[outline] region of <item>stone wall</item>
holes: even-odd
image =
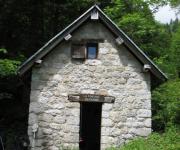
[[[99,50],[98,59],[94,60],[79,61],[71,59],[71,41],[64,41],[43,59],[42,67],[34,67],[32,73],[31,98],[29,113],[29,127],[28,132],[31,142],[32,150],[35,145],[35,150],[54,150],[63,149],[63,147],[78,148],[79,141],[80,103],[73,103],[68,101],[68,94],[91,93],[89,94],[105,92],[109,95],[115,97],[115,103],[109,104],[103,104],[102,108],[101,141],[101,150],[111,146],[118,146],[137,136],[147,136],[151,131],[151,104],[150,81],[150,74],[142,72],[142,66],[127,49],[124,45],[117,46],[115,42],[115,37],[110,33],[108,29],[98,22],[87,22],[72,34],[72,41],[84,39],[104,39],[104,42],[99,43]],[[36,123],[38,124],[38,131],[36,134],[36,140],[33,141],[32,125]]]

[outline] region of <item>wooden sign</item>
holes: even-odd
[[[115,97],[111,96],[100,95],[90,94],[72,94],[68,95],[68,100],[72,102],[97,102],[110,103],[114,103],[115,99]]]

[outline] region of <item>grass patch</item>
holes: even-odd
[[[149,137],[148,135],[147,139],[143,138],[139,138],[131,141],[127,144],[120,148],[111,148],[107,150],[180,150],[180,130],[176,128],[172,127],[168,129],[167,129],[165,133],[160,134],[158,133],[152,133]]]

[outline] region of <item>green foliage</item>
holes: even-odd
[[[165,70],[165,72],[169,79],[173,79],[177,77],[177,71],[176,66],[172,60],[170,58],[170,54],[166,53],[168,54],[165,54],[163,57],[163,55],[158,58],[154,58],[154,63],[155,61],[159,68],[160,67],[164,72]]]
[[[6,54],[7,52],[7,50],[3,48],[0,48],[0,53]]]
[[[148,37],[150,40],[152,35],[153,36],[154,32],[156,32],[155,26],[151,23],[153,22],[148,22],[147,18],[142,17],[141,14],[137,13],[132,13],[134,14],[128,14],[122,17],[120,21],[118,23],[119,26],[125,30],[128,34],[129,35],[139,43],[143,43],[143,40],[148,40]]]
[[[178,0],[169,0],[170,4],[175,7],[178,7],[180,5],[180,1]]]
[[[129,1],[125,0],[113,0],[111,5],[107,6],[105,9],[106,14],[108,14],[108,16],[116,22],[122,17],[127,14],[137,13],[147,17],[148,18],[153,18],[152,16],[151,9],[150,11],[148,3],[143,0],[133,0]]]
[[[134,41],[136,43],[145,51],[147,52],[148,50],[152,48],[153,44],[153,39],[157,32],[156,27],[153,22],[149,21],[148,20],[148,19],[143,17],[141,14],[137,13],[132,13],[134,14],[129,14],[125,15],[120,19],[118,23],[117,23],[119,27],[125,31]]]
[[[178,0],[149,0],[147,1],[151,3],[149,4],[154,4],[158,5],[156,4],[165,5],[169,4],[173,7],[178,7],[180,5],[180,1]]]
[[[167,0],[165,1],[169,2],[172,7],[179,8],[180,4],[180,0]]]
[[[164,133],[163,134],[153,133],[146,139],[142,138],[139,138],[129,142],[129,143],[125,145],[121,148],[111,148],[107,150],[176,150],[180,149],[180,144],[179,146],[180,138],[180,131],[177,129],[173,127],[171,127]]]
[[[170,5],[172,9],[173,7],[176,11],[176,13],[180,14],[180,0],[147,0],[149,4],[150,4],[157,7],[158,8],[160,7],[158,6]]]
[[[0,59],[0,77],[11,76],[12,75],[16,75],[17,71],[16,73],[17,70],[17,68],[20,64],[20,61],[11,60],[7,59]]]
[[[169,26],[169,29],[171,33],[173,33],[177,32],[178,29],[180,25],[179,19],[177,18],[173,21],[172,19],[169,24],[166,25]]]
[[[11,55],[15,55],[19,52],[27,57],[30,56],[42,46],[50,39],[85,11],[91,6],[95,3],[95,0],[67,0],[61,1],[53,0],[35,0],[37,1],[31,0],[18,0],[20,1],[14,0],[0,0],[0,7],[1,5],[0,14],[0,32],[1,34],[0,47],[6,47]],[[97,0],[96,3],[101,3],[102,8],[108,5],[111,0]]]
[[[6,77],[16,75],[18,66],[21,65],[19,64],[25,60],[25,56],[21,54],[18,55],[12,59],[8,59],[6,58],[8,55],[8,51],[4,48],[0,48],[0,55],[1,53],[0,57],[3,57],[0,60],[0,77]]]
[[[180,77],[180,23],[179,25],[179,29],[178,27],[177,32],[174,33],[172,38],[171,51],[171,58],[173,59],[171,59],[175,66],[176,66],[177,72],[179,75]]]
[[[179,24],[178,20],[174,20],[176,21],[170,23],[169,28],[170,26],[172,37],[170,45],[169,43],[169,48],[164,50],[164,51],[165,52],[161,51],[161,56],[159,57],[155,57],[154,60],[158,65],[161,69],[165,71],[169,78],[169,79],[173,79],[179,77],[180,75],[180,22]]]
[[[178,80],[172,80],[162,85],[156,89],[152,92],[152,103],[153,121],[153,129],[158,131],[161,130],[166,129],[164,128],[170,125],[175,124],[179,125],[180,118],[180,79],[176,79]]]
[[[159,58],[164,51],[169,48],[170,42],[170,35],[167,31],[164,25],[158,24],[160,23],[155,22],[153,15],[149,7],[149,3],[142,0],[124,1],[126,0],[114,0],[112,5],[107,7],[106,7],[105,11],[116,23],[139,47],[147,54],[152,58],[156,58],[155,57]]]

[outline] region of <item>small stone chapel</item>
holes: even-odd
[[[88,10],[68,26],[49,41],[23,64],[19,69],[19,74],[22,76],[28,72],[31,72],[31,88],[29,110],[28,133],[30,141],[30,149],[35,150],[69,150],[73,149],[88,150],[104,150],[110,147],[119,147],[130,140],[137,137],[147,137],[151,132],[151,88],[156,86],[167,80],[166,76],[138,46],[114,23],[103,12],[96,4]]]

